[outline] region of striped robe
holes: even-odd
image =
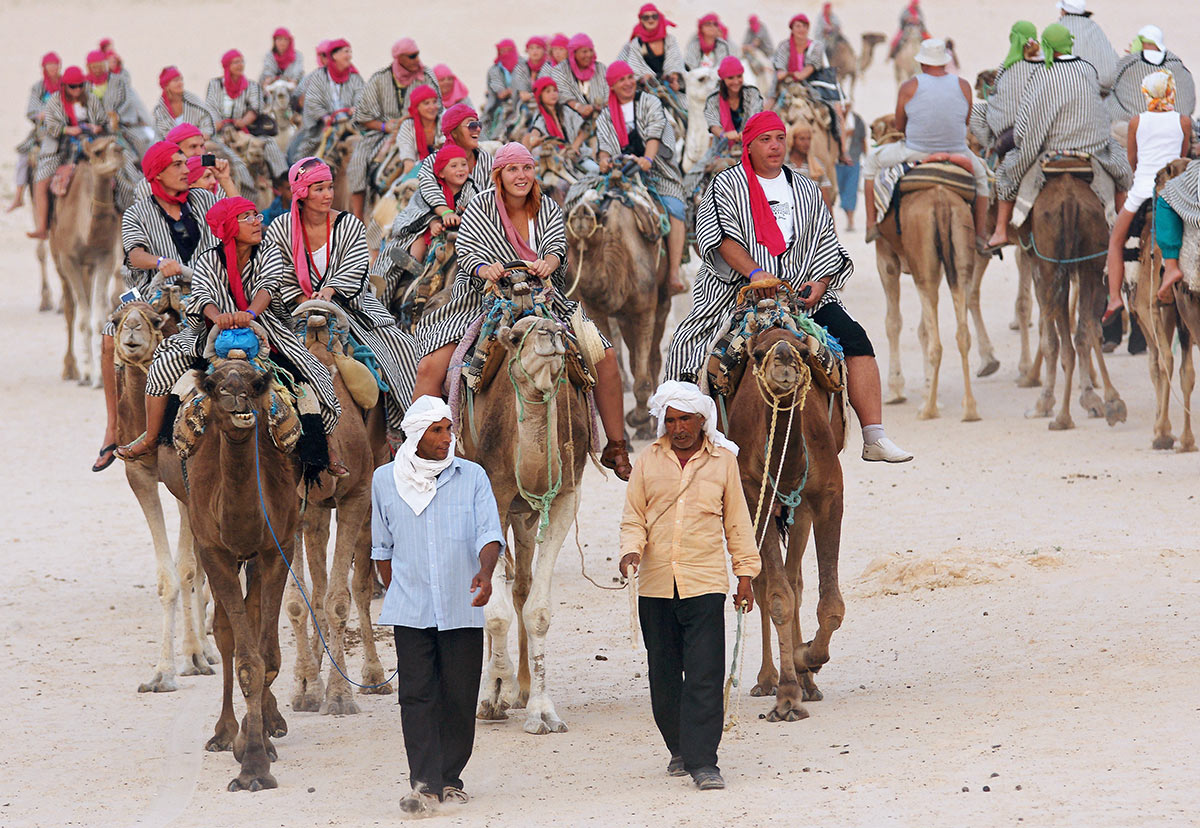
[[[774,48],[770,34],[765,24],[760,24],[760,29],[757,33],[747,25],[742,41],[743,49],[750,48],[758,48],[764,55],[771,54]]]
[[[417,162],[421,161],[417,143],[416,124],[412,119],[406,119],[400,126],[396,136],[396,145],[400,160]],[[435,145],[431,156],[445,142],[440,130],[440,118],[439,125],[435,130]]]
[[[299,375],[295,379],[310,386],[318,397],[325,434],[333,433],[342,410],[331,377],[325,366],[310,353],[293,331],[291,320],[280,315],[285,311],[279,298],[284,269],[282,257],[275,245],[261,244],[254,248],[242,275],[245,296],[250,303],[259,290],[266,290],[271,296],[271,304],[254,320],[265,330],[273,359],[278,361],[281,354]],[[196,254],[191,293],[187,298],[185,325],[181,331],[163,341],[156,350],[147,377],[146,392],[156,396],[166,396],[181,376],[189,370],[196,359],[203,359],[210,330],[203,313],[206,306],[213,305],[222,313],[232,313],[238,310],[229,285],[224,248],[217,246]]]
[[[534,75],[526,58],[521,58],[514,70],[512,77],[512,87],[515,92],[523,92],[532,94]],[[537,79],[541,77],[550,64],[548,57],[536,75]]]
[[[282,78],[290,81],[293,85],[298,87],[305,77],[303,66],[303,59],[301,54],[297,52],[294,59],[286,70],[280,70],[275,53],[273,49],[268,51],[264,57],[263,67],[259,80],[259,84],[265,87],[276,79]]]
[[[456,245],[458,270],[452,290],[452,299],[445,305],[421,317],[417,324],[416,335],[420,351],[424,355],[448,344],[457,344],[473,320],[482,313],[485,279],[472,275],[479,266],[511,261],[521,258],[505,237],[496,203],[496,190],[492,188],[481,193],[468,204],[460,225]],[[576,302],[565,299],[567,244],[562,210],[552,199],[543,196],[535,222],[535,248],[539,259],[552,254],[559,257],[561,264],[550,279],[554,289],[549,300],[551,309],[556,318],[565,323],[575,310]]]
[[[346,310],[354,339],[371,350],[389,390],[385,395],[385,406],[389,428],[398,431],[414,388],[417,359],[413,338],[397,329],[394,319],[371,290],[367,278],[369,258],[364,225],[350,213],[339,213],[333,221],[326,270],[319,277],[310,257],[309,266],[314,294],[325,286],[335,290],[335,301]],[[297,280],[292,249],[292,227],[289,218],[282,217],[267,228],[264,239],[279,248],[283,261],[283,275],[279,294],[282,310],[278,315],[290,321],[293,310],[308,299]]]
[[[803,282],[828,277],[828,287],[813,311],[830,303],[841,303],[838,293],[853,272],[853,264],[837,236],[831,212],[827,209],[816,184],[785,166],[782,173],[788,177],[793,193],[794,238],[792,244],[776,258],[755,237],[745,170],[740,163],[716,175],[702,200],[696,219],[696,247],[703,260],[692,290],[692,309],[676,331],[670,344],[664,377],[674,379],[688,373],[700,377],[707,349],[721,322],[733,311],[738,290],[749,282],[743,275],[729,268],[717,250],[726,237],[744,247],[756,264],[797,289]]]
[[[1111,87],[1118,60],[1118,54],[1100,26],[1091,18],[1090,14],[1071,14],[1063,13],[1057,21],[1069,30],[1074,38],[1072,51],[1074,55],[1092,64],[1096,69],[1102,92],[1107,92]]]
[[[1200,161],[1193,160],[1188,164],[1183,173],[1170,180],[1163,186],[1160,195],[1189,227],[1200,228]]]
[[[242,159],[227,146],[215,135],[218,116],[207,104],[185,90],[183,98],[183,108],[182,115],[177,121],[168,109],[164,101],[160,97],[154,111],[154,125],[159,140],[165,140],[166,135],[176,126],[182,123],[190,123],[199,129],[207,141],[213,144],[220,156],[230,161],[231,173],[243,193],[249,194],[255,191],[255,183]]]
[[[560,103],[556,108],[559,122],[563,132],[564,140],[568,143],[572,142],[578,134],[579,130],[583,127],[583,119],[577,112]],[[544,116],[539,107],[538,112],[529,129],[530,134],[535,131],[545,137],[550,136]]]
[[[559,65],[568,65],[566,59],[559,64],[553,64],[548,57],[537,74],[537,79],[548,77],[556,78],[555,73]]]
[[[763,98],[757,87],[751,85],[745,85],[742,89],[740,97],[741,101],[739,109],[741,113],[743,125],[754,115],[762,111],[763,107]],[[704,111],[706,126],[710,129],[714,128],[723,129],[720,118],[720,89],[708,97]]]
[[[134,193],[135,201],[144,198],[150,197],[152,193],[150,182],[143,177],[135,184]],[[214,195],[215,199],[219,200],[228,196],[219,183],[217,186],[217,191]]]
[[[366,127],[367,122],[374,120],[386,121],[397,118],[408,118],[408,98],[415,86],[428,85],[436,92],[441,111],[441,95],[439,85],[431,69],[425,66],[422,77],[403,87],[397,86],[390,64],[370,76],[358,101],[353,122],[364,136],[354,148],[347,170],[348,183],[351,192],[364,192],[367,187],[367,167],[385,141],[386,135],[382,130],[371,130]]]
[[[339,109],[354,108],[358,106],[366,85],[360,74],[352,72],[344,84],[333,84],[326,68],[322,67],[314,72],[306,82],[304,89],[305,98],[301,125],[298,131],[297,152],[296,159],[314,154],[318,147],[324,127],[324,118]],[[333,86],[337,86],[337,101],[334,96]]]
[[[584,92],[581,83],[574,74],[569,61],[564,61],[552,71],[560,96],[560,103],[566,104],[572,101],[577,101],[597,107],[603,107],[608,103],[609,89],[605,79],[606,65],[598,61],[594,63],[595,71],[588,83],[587,95]]]
[[[464,204],[475,194],[492,187],[491,177],[493,166],[493,158],[487,151],[480,148],[476,150],[476,163],[464,187],[464,193],[473,186],[473,191],[470,196],[460,195],[460,201]],[[446,204],[444,195],[433,171],[433,163],[423,163],[418,175],[418,191],[413,198],[414,202],[419,197],[426,208],[437,208]]]
[[[64,135],[64,129],[70,125],[64,110],[61,94],[54,94],[48,99],[44,112],[41,145],[34,181],[40,181],[51,178],[60,165],[71,162],[74,152],[74,145],[69,136]],[[86,122],[99,126],[106,132],[108,128],[107,115],[99,99],[92,95],[85,95],[84,102],[75,105],[77,118],[86,114]]]
[[[684,61],[686,68],[690,70],[705,66],[717,68],[725,57],[733,53],[729,43],[724,38],[718,37],[715,42],[713,50],[706,55],[702,53],[698,34],[690,39],[684,53]]]
[[[1126,191],[1132,182],[1132,172],[1125,153],[1111,136],[1109,121],[1101,98],[1096,70],[1091,64],[1079,59],[1060,58],[1051,65],[1037,71],[1021,100],[1014,132],[1016,149],[1008,153],[997,171],[997,193],[1001,200],[1014,200],[1023,178],[1046,151],[1079,151],[1091,154],[1113,179],[1117,191]]]
[[[151,133],[143,123],[139,111],[139,102],[132,100],[132,91],[128,84],[127,73],[114,75],[110,74],[102,96],[98,96],[107,113],[116,113],[119,132],[126,145],[126,153],[134,162],[136,174],[142,156],[151,144]],[[97,95],[99,90],[90,82],[87,86],[88,95]]]
[[[772,97],[777,93],[778,80],[775,73],[788,70],[790,54],[790,36],[779,43],[772,57],[772,67],[774,71],[772,74],[770,88]],[[802,67],[813,66],[817,71],[828,66],[824,44],[820,40],[811,39],[805,51]]]
[[[123,106],[123,110],[120,114],[123,123],[129,123],[152,128],[153,121],[152,116],[137,92],[130,73],[127,68],[122,67],[118,73],[110,73],[110,79],[120,79],[126,90],[126,94]]]
[[[988,97],[984,111],[983,123],[978,130],[972,125],[973,130],[985,148],[990,148],[1000,134],[1015,127],[1018,112],[1026,90],[1031,86],[1038,71],[1045,66],[1044,61],[1038,60],[1021,60],[1006,69],[1000,69],[995,81],[995,92]]]
[[[31,86],[25,112],[26,117],[31,123],[31,129],[17,149],[18,154],[28,155],[40,149],[40,144],[43,112],[50,96],[45,90],[44,83],[41,79]]]
[[[671,74],[685,75],[687,70],[682,52],[675,37],[667,34],[664,43],[663,68],[660,76],[651,69],[644,56],[650,48],[635,37],[623,46],[618,56],[618,60],[623,60],[632,68],[634,75],[639,78],[649,75],[656,77],[664,83]]]
[[[225,93],[223,76],[211,79],[206,90],[206,103],[218,118],[218,123],[222,120],[243,118],[249,110],[259,114],[264,113],[263,94],[262,87],[255,81],[247,79],[247,86],[237,98],[229,99]],[[272,137],[254,137],[256,141],[262,146],[265,160],[272,178],[278,178],[287,174],[288,166],[285,155]]]
[[[683,200],[682,175],[674,157],[676,137],[672,121],[667,117],[661,102],[656,96],[639,91],[635,93],[634,106],[637,131],[644,142],[653,139],[659,140],[660,145],[647,177],[660,195]],[[596,123],[596,128],[600,152],[606,152],[614,160],[622,151],[607,105],[601,112]]]
[[[1127,122],[1134,116],[1146,110],[1145,99],[1141,91],[1141,83],[1146,76],[1162,69],[1172,71],[1176,85],[1176,95],[1175,108],[1177,112],[1191,116],[1195,110],[1196,100],[1195,82],[1192,75],[1177,54],[1167,50],[1162,64],[1157,66],[1144,59],[1140,54],[1127,55],[1121,58],[1113,75],[1111,92],[1105,100],[1113,122]]]
[[[519,62],[511,73],[506,71],[499,63],[493,63],[489,68],[486,75],[486,95],[483,108],[480,112],[480,119],[483,124],[483,138],[501,140],[507,135],[510,125],[516,118],[516,107],[519,101],[518,91],[515,86],[517,74],[521,68],[523,62]],[[499,99],[499,93],[508,90],[513,93],[505,100]]]

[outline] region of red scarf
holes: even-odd
[[[167,66],[160,72],[159,83],[162,90],[162,100],[169,114],[173,117],[177,117],[183,113],[183,102],[181,97],[178,114],[176,113],[167,95],[166,88],[173,79],[181,75],[180,71],[174,66]]]
[[[224,72],[223,82],[225,93],[231,100],[235,100],[247,89],[248,81],[244,72],[239,78],[233,79],[229,67],[235,59],[243,57],[242,53],[233,48],[224,54],[221,61]]]
[[[630,39],[638,39],[645,43],[664,40],[667,35],[667,28],[677,25],[665,17],[653,3],[646,3],[639,10],[639,21],[632,31]],[[654,30],[647,30],[640,21],[640,15],[651,12],[659,14],[658,25]]]
[[[721,127],[723,132],[737,131],[732,116],[732,110],[724,94],[719,94],[719,110]]]
[[[61,60],[57,53],[49,52],[42,57],[43,87],[44,95],[50,95],[59,92],[60,88],[61,68]],[[60,78],[51,78],[45,68],[48,63],[57,63],[60,67]]]
[[[626,62],[617,60],[608,66],[606,72],[606,80],[610,88],[608,106],[611,121],[617,136],[619,147],[624,148],[629,142],[628,131],[621,104],[612,88],[615,81],[632,73],[632,69]]]
[[[547,108],[542,101],[542,93],[544,89],[553,86],[557,88],[555,81],[550,77],[540,79],[534,84],[533,91],[536,98],[538,107],[546,126],[548,137],[552,137],[565,140],[565,136],[556,111]]]
[[[59,92],[63,110],[71,126],[78,126],[78,119],[74,108],[74,104],[67,96],[65,90]]]
[[[583,82],[589,81],[593,77],[596,67],[595,57],[589,67],[583,68],[578,65],[575,55],[576,51],[581,48],[590,48],[594,49],[594,45],[589,36],[583,33],[578,33],[571,38],[568,45],[568,62],[575,78]]]
[[[325,67],[332,81],[340,85],[347,82],[351,74],[358,74],[357,68],[352,64],[346,70],[338,70],[333,59],[333,53],[342,48],[346,48],[350,46],[349,42],[343,39],[339,39],[330,42],[328,48],[328,59]]]
[[[526,51],[528,52],[530,45],[540,45],[543,49],[543,54],[541,59],[535,64],[531,59],[526,61],[529,69],[531,78],[536,78],[539,72],[548,59],[549,49],[545,38],[540,36],[533,36],[526,42]]]
[[[94,86],[100,86],[106,84],[109,78],[109,73],[107,56],[102,52],[97,49],[87,54],[86,61],[88,69],[86,80]],[[97,74],[92,73],[91,67],[99,63],[102,67],[101,71]]]
[[[519,57],[516,50],[516,46],[514,41],[510,39],[505,39],[496,44],[497,56],[494,63],[502,66],[507,72],[511,73],[516,67],[519,61]]]
[[[415,87],[410,94],[408,108],[408,112],[413,121],[414,129],[414,140],[420,160],[424,160],[429,154],[429,147],[423,120],[419,114],[418,107],[423,101],[436,98],[438,94],[426,84],[422,84]]]
[[[716,43],[716,38],[709,40],[706,39],[703,32],[703,28],[706,23],[713,23],[721,27],[720,18],[714,13],[710,13],[701,18],[698,22],[698,39],[702,55],[710,53],[715,49]]]
[[[142,170],[145,177],[149,182],[153,194],[160,199],[169,203],[182,204],[187,201],[188,193],[187,189],[175,194],[168,193],[157,178],[173,161],[175,155],[181,152],[177,144],[169,141],[161,141],[152,145],[145,153],[142,160]]]
[[[798,50],[794,38],[788,38],[789,49],[788,72],[799,72],[805,67],[806,49],[811,40],[806,42],[804,50]]]
[[[290,65],[295,61],[296,55],[293,37],[288,29],[280,27],[273,33],[273,38],[284,37],[288,38],[288,45],[286,49],[282,54],[274,51],[274,42],[272,48],[275,61],[280,72],[285,72]]]
[[[774,131],[787,131],[779,115],[769,110],[754,115],[744,126],[743,135],[743,148],[741,162],[746,178],[755,237],[759,243],[766,247],[771,256],[780,256],[786,249],[786,243],[752,164],[749,151],[751,143],[758,137],[767,132]]]
[[[238,311],[246,311],[249,307],[244,284],[237,257],[237,248],[238,218],[247,213],[257,213],[257,207],[253,202],[241,197],[228,197],[219,200],[209,209],[205,217],[206,221],[216,238],[222,242],[230,290]]]

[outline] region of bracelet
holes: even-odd
[[[159,270],[163,261],[165,257],[159,256],[156,261],[155,270]]]
[[[247,312],[252,318],[253,319],[257,319],[257,315],[256,312],[251,309],[247,308]]]
[[[752,280],[755,275],[759,273],[764,272],[762,268],[756,268],[750,272],[746,277]]]
[[[484,264],[480,264],[478,265],[477,265],[473,272],[474,277],[475,275],[477,278],[479,274],[479,270],[484,266]]]
[[[450,209],[447,207],[438,213],[439,217],[444,218],[449,215],[455,213],[455,211]]]

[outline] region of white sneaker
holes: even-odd
[[[872,443],[864,444],[862,455],[863,460],[873,462],[901,463],[911,461],[914,455],[900,448],[889,438],[885,436]]]

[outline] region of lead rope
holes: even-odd
[[[730,663],[729,674],[724,688],[723,711],[729,717],[723,728],[725,733],[737,726],[740,720],[742,694],[741,690],[744,662],[744,650],[743,646],[744,632],[744,619],[746,611],[744,605],[739,605],[736,610],[737,616],[737,630],[733,655]],[[731,690],[734,686],[738,688],[734,703],[734,713],[729,712]],[[736,665],[736,679],[734,673]]]

